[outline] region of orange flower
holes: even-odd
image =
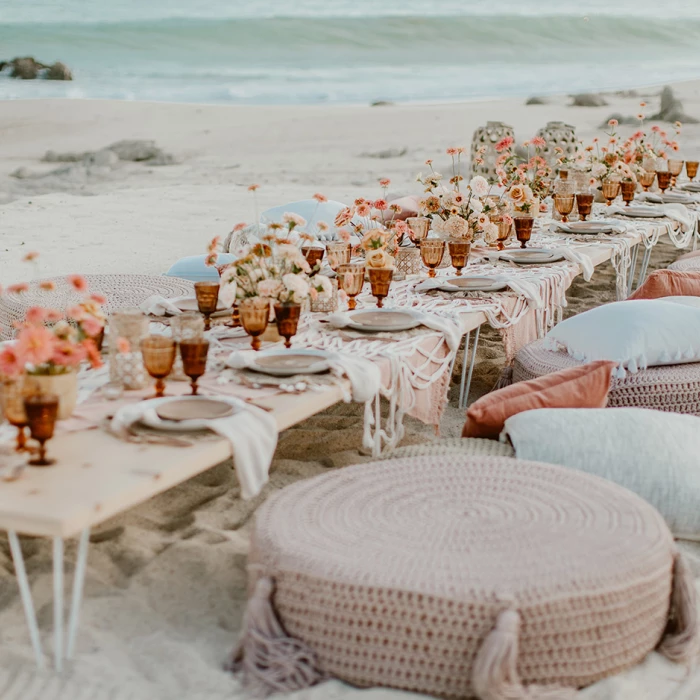
[[[51,280],[43,280],[39,282],[39,287],[44,291],[49,291],[47,292],[55,291],[56,287],[55,283]]]
[[[326,196],[320,193],[314,193],[313,197],[317,202],[322,203],[327,202],[328,200]]]
[[[248,191],[254,192],[261,187],[260,186],[259,184],[252,184],[247,187]]]
[[[23,329],[18,336],[17,347],[18,352],[24,356],[27,362],[37,365],[47,362],[53,355],[55,340],[55,336],[46,328],[42,326],[30,326]]]
[[[117,349],[119,353],[124,354],[131,352],[131,347],[130,343],[127,339],[123,337],[119,337],[117,340]]]
[[[77,367],[87,356],[87,349],[83,346],[79,344],[74,344],[68,341],[59,341],[54,344],[51,360],[55,365],[66,367]]]
[[[97,293],[93,293],[90,295],[90,299],[99,305],[103,305],[106,303],[107,299],[102,295]]]
[[[389,187],[391,183],[390,179],[386,178],[383,178],[379,180],[379,182],[380,186],[384,188]]]
[[[46,316],[45,320],[50,323],[55,323],[63,319],[63,314],[61,311],[54,309],[46,309]]]
[[[18,294],[29,291],[29,284],[25,282],[14,284],[8,286],[6,291],[9,293],[14,293]]]
[[[87,358],[90,363],[92,369],[100,369],[103,365],[102,359],[96,344],[92,338],[89,338],[82,342],[87,354]]]
[[[388,203],[383,199],[378,199],[372,204],[374,204],[374,208],[380,211],[385,211],[388,207]]]
[[[16,346],[12,345],[6,345],[0,352],[0,374],[9,377],[15,377],[21,374],[25,368],[26,360]]]
[[[42,325],[46,319],[46,311],[44,308],[35,306],[28,309],[25,316],[25,320],[28,324],[33,325]]]
[[[246,227],[246,223],[241,222],[239,223],[238,223],[233,227],[232,232],[238,232],[242,230]]]
[[[22,260],[25,262],[32,262],[36,260],[39,256],[39,253],[36,251],[31,251],[27,253],[26,253]]]
[[[67,278],[69,283],[76,291],[81,292],[87,292],[88,286],[86,279],[81,275],[75,275],[71,275]]]

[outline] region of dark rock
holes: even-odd
[[[69,81],[73,79],[70,69],[62,62],[57,62],[50,66],[45,75],[45,79],[52,80]]]
[[[42,159],[43,162],[81,162],[91,155],[91,152],[72,152],[58,153],[50,150],[45,153]]]
[[[408,152],[407,146],[402,148],[390,148],[375,152],[365,152],[361,154],[361,157],[369,158],[388,159],[402,157]]]
[[[164,152],[151,140],[123,140],[110,145],[108,149],[116,153],[120,160],[135,162],[141,162],[148,161],[152,164],[169,164],[175,161],[172,157]]]
[[[391,106],[395,104],[394,102],[390,101],[383,100],[379,100],[371,103],[372,108],[373,107],[382,106]]]
[[[671,87],[665,86],[661,92],[660,105],[660,111],[649,118],[653,120],[671,122],[679,121],[683,123],[700,123],[698,119],[685,114],[682,103],[675,95]]]
[[[39,73],[43,66],[30,57],[24,58],[16,58],[11,61],[11,67],[10,77],[25,80],[36,79],[39,75]]]
[[[638,98],[641,96],[637,90],[632,89],[630,90],[622,90],[614,92],[613,94],[618,97],[625,98]]]
[[[549,100],[543,97],[536,96],[532,96],[527,99],[525,103],[526,106],[533,105],[545,105],[549,103]]]
[[[598,94],[591,94],[585,93],[572,96],[573,100],[571,106],[586,107],[598,107],[605,106],[608,104],[604,97]]]

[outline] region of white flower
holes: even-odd
[[[331,296],[333,289],[330,279],[327,277],[321,274],[314,276],[313,281],[314,287],[319,293],[320,299],[327,299]]]
[[[492,223],[488,223],[484,228],[483,232],[484,238],[487,244],[491,244],[497,241],[499,234],[499,228],[496,224]]]
[[[478,198],[485,197],[488,193],[490,188],[488,182],[484,177],[480,176],[476,176],[470,181],[469,186],[475,196],[480,197]]]
[[[219,298],[222,303],[228,308],[232,306],[235,302],[237,293],[237,284],[234,278],[225,283],[223,281],[220,285]]]
[[[287,212],[283,214],[282,219],[283,223],[288,224],[292,224],[296,227],[302,228],[307,224],[306,220],[298,214],[291,212]]]
[[[289,292],[290,300],[293,298],[297,302],[306,298],[309,294],[309,285],[301,276],[290,273],[282,276],[282,282],[287,291]]]
[[[277,298],[281,291],[283,291],[283,285],[278,279],[267,279],[259,282],[257,288],[258,295],[261,296],[271,298]]]
[[[604,164],[600,163],[594,163],[591,169],[592,176],[598,179],[605,175],[607,172],[607,168]]]
[[[443,223],[443,232],[453,238],[469,238],[470,236],[469,225],[467,221],[461,217],[452,215]]]

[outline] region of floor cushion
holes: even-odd
[[[604,408],[607,403],[611,377],[617,363],[607,361],[597,361],[561,370],[527,381],[515,383],[485,395],[473,403],[467,411],[467,419],[462,432],[463,438],[484,438],[497,439],[503,429],[506,419],[518,413],[538,408]]]
[[[661,516],[638,496],[610,482],[575,470],[509,458],[448,455],[441,458],[415,457],[351,466],[291,485],[270,498],[255,514],[249,559],[251,593],[234,665],[249,683],[267,690],[292,691],[332,676],[361,687],[386,686],[442,697],[522,700],[559,688],[556,699],[572,696],[561,688],[582,687],[638,663],[661,642],[660,650],[676,660],[686,659],[696,638],[692,579]],[[670,611],[674,619],[665,637]]]
[[[680,257],[674,262],[666,268],[670,270],[687,271],[700,271],[700,249],[686,254]]]
[[[477,438],[441,438],[432,442],[403,446],[384,452],[381,457],[382,460],[422,456],[430,456],[435,457],[453,454],[465,456],[497,456],[514,457],[514,450],[510,444],[491,439]]]
[[[525,412],[507,419],[505,430],[518,458],[555,464],[581,470],[610,480],[636,493],[660,512],[675,537],[700,542],[700,472],[698,468],[700,451],[700,418],[637,408],[615,409],[542,409]]]
[[[700,415],[700,363],[651,367],[620,378],[613,376],[608,397],[608,407],[639,407],[679,413]],[[525,346],[517,353],[513,367],[513,381],[517,382],[530,380],[554,372],[573,367],[581,366],[583,362],[575,359],[563,351],[553,351],[546,348],[544,340],[539,340]]]
[[[666,297],[685,296],[691,296],[700,297],[700,268],[696,271],[686,271],[665,269],[652,272],[641,286],[630,296],[627,300],[644,299],[654,299]]]
[[[165,274],[171,277],[176,277],[189,280],[194,282],[201,281],[219,281],[220,277],[217,267],[223,265],[233,262],[236,258],[235,255],[227,253],[218,253],[217,260],[215,266],[208,266],[205,262],[208,256],[202,255],[186,257],[175,262]]]

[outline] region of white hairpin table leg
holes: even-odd
[[[16,532],[9,530],[8,535],[12,557],[17,578],[22,602],[37,665],[40,669],[44,669],[44,659],[39,635],[39,631],[35,612],[21,548]]]
[[[627,295],[631,294],[633,287],[634,280],[636,271],[636,267],[639,247],[643,243],[639,243],[632,248],[631,257],[631,262],[628,274],[627,287]]]
[[[377,392],[375,399],[375,426],[374,441],[372,453],[372,457],[377,458],[381,455],[382,449],[381,426],[381,399],[380,392]]]
[[[68,626],[68,632],[66,654],[67,659],[72,658],[74,651],[79,619],[80,608],[82,600],[86,569],[90,529],[86,528],[80,535],[76,565],[74,576],[71,605]]]
[[[463,409],[467,407],[469,394],[475,362],[476,356],[480,333],[480,326],[478,326],[475,331],[474,341],[473,343],[471,357],[469,364],[468,372],[466,380],[466,385],[463,392],[460,392],[460,402],[459,407]],[[465,343],[465,362],[466,360],[466,354],[467,346]],[[468,335],[465,342],[468,342]]]
[[[468,355],[469,343],[471,335],[471,331],[466,333],[464,340],[464,349],[462,367],[458,405],[459,408],[464,408],[464,397],[466,382],[466,378],[468,370]]]
[[[58,672],[62,671],[63,665],[63,643],[64,639],[63,632],[63,608],[64,546],[63,538],[58,537],[54,537],[53,542],[53,585],[54,599],[53,603],[54,607],[54,657],[55,667]]]
[[[645,252],[640,270],[637,284],[635,288],[639,288],[645,281],[652,251],[651,247],[647,249],[646,248]]]

